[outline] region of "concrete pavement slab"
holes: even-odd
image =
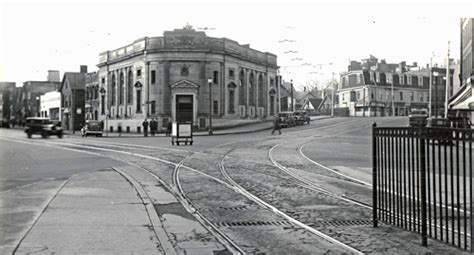
[[[86,173],[72,177],[51,203],[19,246],[17,253],[27,253],[31,252],[69,254],[151,254],[163,253],[161,246],[154,233],[144,206],[133,187],[114,170]]]
[[[0,194],[0,254],[11,254],[29,229],[39,217],[42,211],[53,197],[64,182],[64,180],[49,180],[35,183],[22,188],[14,189]]]

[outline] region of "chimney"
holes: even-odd
[[[59,71],[55,70],[48,70],[47,81],[52,82],[60,82],[60,75]]]
[[[80,68],[80,73],[87,73],[87,65],[81,65]]]
[[[417,67],[417,62],[413,62],[413,67]]]

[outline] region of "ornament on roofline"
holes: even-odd
[[[182,28],[185,30],[194,30],[192,26],[193,25],[191,25],[187,22],[185,26]]]

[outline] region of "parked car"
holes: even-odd
[[[297,125],[309,124],[310,122],[310,118],[306,111],[304,110],[297,110],[299,111],[295,111],[295,120]]]
[[[424,110],[413,110],[409,115],[409,126],[412,127],[424,127],[427,125],[428,113]]]
[[[278,116],[280,119],[280,126],[283,127],[292,127],[296,126],[295,117],[294,118],[294,113],[290,111],[286,111],[284,112],[280,112]]]
[[[38,117],[31,117],[26,119],[25,124],[25,134],[26,132],[28,138],[31,138],[33,134],[38,134],[42,136],[43,138],[47,138],[52,135],[57,135],[59,139],[63,137],[63,131],[62,127],[48,118]]]
[[[94,135],[98,137],[103,135],[103,123],[102,121],[92,120],[86,120],[85,127],[85,132],[84,134],[87,138],[87,136]]]
[[[451,127],[456,128],[469,129],[472,127],[472,123],[471,122],[468,118],[460,117],[452,117],[448,119],[451,121]]]

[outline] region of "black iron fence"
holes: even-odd
[[[404,127],[391,128],[387,127],[376,127],[374,122],[373,129],[373,223],[376,228],[379,221],[413,231],[421,234],[422,244],[427,246],[427,237],[443,241],[466,250],[474,251],[472,190],[473,186],[473,157],[474,129],[426,128]]]

